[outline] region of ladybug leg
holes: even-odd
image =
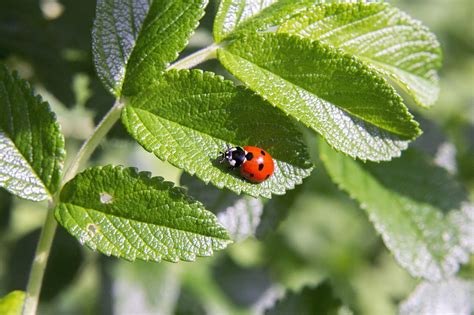
[[[220,151],[219,154],[219,163],[223,163],[225,159],[225,153]]]

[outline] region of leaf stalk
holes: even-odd
[[[217,54],[217,49],[221,47],[217,44],[213,44],[193,53],[192,54],[181,59],[176,62],[168,67],[167,70],[174,69],[178,70],[183,69],[190,69],[201,63],[206,61],[212,59],[216,58]]]
[[[65,183],[74,177],[82,164],[89,159],[92,153],[119,118],[124,105],[117,99],[115,104],[103,118],[91,135],[84,143],[73,161],[70,165],[61,181],[61,186],[48,204],[47,216],[43,225],[31,269],[26,291],[26,296],[22,313],[27,315],[36,314],[43,279],[57,226],[57,223],[54,216],[54,210],[58,201],[60,192]]]

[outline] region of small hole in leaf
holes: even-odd
[[[87,230],[91,236],[93,236],[97,233],[98,229],[97,225],[91,223],[87,225]]]
[[[112,195],[109,194],[105,192],[101,192],[103,193],[100,193],[100,202],[104,204],[109,204],[113,202],[113,198]]]

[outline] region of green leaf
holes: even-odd
[[[425,156],[414,150],[407,150],[402,157],[389,163],[378,164],[370,163],[364,165],[338,154],[321,142],[320,146],[321,158],[332,179],[352,196],[368,214],[370,219],[399,263],[414,276],[436,281],[454,274],[458,271],[460,263],[466,263],[468,254],[474,252],[474,242],[472,231],[474,207],[466,203],[467,196],[461,186],[443,169],[435,165]]]
[[[471,315],[474,310],[474,282],[464,280],[457,278],[451,278],[444,281],[435,283],[424,281],[415,290],[400,306],[400,315],[436,314],[442,315],[444,314]]]
[[[266,310],[265,315],[306,314],[338,314],[338,313],[342,306],[341,300],[334,296],[333,290],[328,282],[325,282],[314,288],[306,287],[299,292],[288,292],[284,298],[280,300],[270,309]]]
[[[153,152],[156,156],[197,177],[206,183],[211,183],[220,188],[224,187],[237,193],[243,192],[256,197],[261,195],[269,198],[272,194],[284,194],[286,190],[291,189],[311,173],[312,166],[300,132],[296,128],[292,121],[277,109],[269,105],[259,97],[251,92],[209,72],[182,70],[184,71],[171,71],[149,84],[139,95],[129,98],[122,115],[122,121],[131,135],[147,150]],[[275,171],[272,177],[260,184],[255,184],[243,180],[237,170],[231,172],[226,165],[219,163],[219,151],[225,150],[227,145],[253,145],[263,148],[271,154],[275,162]]]
[[[64,160],[64,139],[57,122],[47,103],[42,101],[40,97],[35,95],[26,81],[20,79],[15,75],[10,74],[6,67],[0,64],[0,185],[19,197],[35,201],[47,199],[57,190]]]
[[[216,42],[219,42],[234,31],[240,24],[247,20],[251,19],[261,11],[276,2],[278,0],[257,0],[252,1],[230,0],[222,0],[215,18],[213,30],[213,34]]]
[[[96,17],[93,32],[93,49],[96,68],[100,78],[111,93],[118,97],[122,94],[122,87],[125,94],[132,94],[147,85],[149,81],[163,72],[170,62],[174,61],[178,57],[178,53],[186,46],[187,41],[198,24],[199,19],[203,16],[207,0],[157,0],[153,1],[145,0],[99,0],[97,4]]]
[[[25,292],[21,291],[13,291],[8,294],[2,298],[0,300],[0,314],[7,315],[20,315],[22,310],[23,305],[25,298]]]
[[[303,1],[283,0],[274,1],[270,0],[265,1],[260,1],[260,5],[255,5],[253,1],[238,1],[234,0],[227,1],[222,1],[215,19],[214,28],[214,37],[216,42],[220,42],[224,40],[229,41],[243,35],[257,32],[276,31],[275,27],[280,25],[286,21],[297,15],[301,12],[305,12],[312,6],[317,5],[317,1]]]
[[[307,39],[303,39],[282,34],[265,33],[241,37],[226,47],[218,50],[218,58],[235,76],[268,101],[321,134],[330,145],[348,155],[365,160],[387,160],[400,155],[401,150],[406,148],[407,140],[415,138],[420,132],[417,124],[393,88],[375,72],[356,59],[335,49]]]
[[[441,52],[440,45],[433,34],[419,22],[387,3],[378,2],[374,3],[351,3],[321,4],[292,17],[281,26],[277,31],[292,34],[296,34],[335,46],[360,59],[390,79],[402,90],[412,97],[418,105],[427,107],[435,102],[439,93],[437,70],[441,64]]]
[[[135,169],[109,166],[88,169],[66,184],[61,193],[60,202],[55,211],[57,220],[73,235],[92,249],[96,249],[107,255],[112,255],[130,260],[138,259],[156,261],[165,260],[175,262],[180,260],[193,261],[199,256],[211,256],[215,250],[224,249],[230,241],[228,234],[217,222],[216,217],[205,209],[202,204],[186,196],[180,188],[173,188],[172,183],[166,182],[161,178],[150,178],[149,173],[138,173]]]

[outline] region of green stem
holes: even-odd
[[[33,262],[27,287],[25,301],[23,309],[23,314],[35,314],[37,307],[43,278],[55,233],[57,225],[57,223],[54,217],[54,202],[50,201],[48,205],[48,210],[46,218],[42,228],[40,237]]]
[[[86,161],[87,161],[100,142],[110,130],[120,117],[121,112],[123,108],[123,104],[118,100],[116,100],[115,104],[103,118],[97,126],[90,137],[86,140],[73,161],[66,172],[62,181],[62,186],[64,184],[75,176],[80,166]]]
[[[23,310],[23,314],[36,314],[42,282],[55,233],[57,226],[54,216],[54,212],[61,189],[57,189],[58,191],[49,202],[47,216],[43,226],[30,273]],[[83,163],[87,161],[100,142],[110,130],[119,118],[124,104],[117,100],[114,105],[104,117],[94,130],[90,137],[86,140],[66,172],[61,182],[60,188],[67,182],[73,178]],[[167,69],[189,69],[205,61],[216,57],[216,52],[219,47],[218,45],[211,45],[192,54],[176,62]]]
[[[26,292],[26,297],[23,309],[23,314],[36,314],[42,282],[55,233],[57,227],[57,223],[54,216],[54,211],[61,189],[58,189],[58,191],[49,202],[47,216],[43,225],[35,255],[32,265]],[[82,164],[87,161],[94,150],[119,118],[123,105],[118,99],[114,105],[99,123],[90,137],[86,140],[68,169],[65,174],[61,182],[61,187],[68,181],[73,178]]]
[[[201,63],[210,59],[216,58],[216,51],[221,46],[214,44],[197,51],[190,55],[184,58],[179,60],[173,64],[168,67],[167,70],[174,69],[189,69]]]

